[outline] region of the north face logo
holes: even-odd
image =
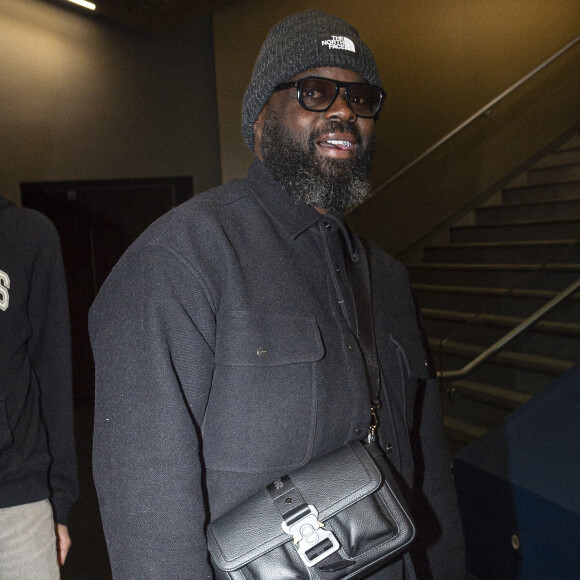
[[[356,54],[356,47],[354,41],[346,36],[338,35],[321,35],[319,38],[319,50],[324,51],[342,51]]]

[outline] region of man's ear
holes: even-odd
[[[254,139],[254,152],[257,157],[262,161],[263,161],[261,153],[261,140],[263,128],[267,115],[268,103],[266,103],[253,125]]]

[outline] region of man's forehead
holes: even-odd
[[[311,76],[316,76],[339,80],[345,80],[345,76],[349,77],[349,82],[356,82],[367,83],[366,79],[358,73],[349,69],[345,69],[337,67],[317,67],[315,68],[311,68],[301,72],[288,79],[290,81],[299,80]]]

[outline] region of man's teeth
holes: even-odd
[[[353,144],[349,141],[337,140],[327,140],[328,143],[336,146],[347,147],[351,146]]]

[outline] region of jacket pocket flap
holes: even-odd
[[[271,366],[318,361],[323,357],[324,351],[321,335],[314,317],[293,315],[282,313],[266,313],[251,311],[228,311],[218,316],[216,343],[216,364],[247,366]]]
[[[305,465],[290,474],[291,479],[300,491],[306,502],[313,505],[319,511],[319,520],[323,522],[337,513],[375,492],[382,484],[382,474],[361,444],[357,442],[352,442]],[[258,557],[287,542],[292,541],[292,537],[283,532],[281,525],[283,520],[268,491],[264,489],[211,523],[208,528],[208,546],[214,560],[221,569],[228,571],[237,570]]]

